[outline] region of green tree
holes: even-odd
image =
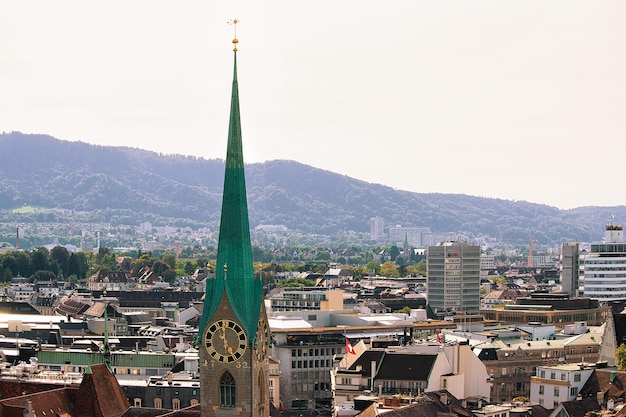
[[[184,270],[185,274],[190,275],[191,275],[195,272],[195,268],[196,268],[192,262],[188,261],[187,261],[184,266]]]
[[[177,276],[176,272],[175,270],[170,268],[171,269],[167,269],[162,272],[161,276],[163,280],[171,284],[174,284],[176,280]]]
[[[615,357],[617,362],[618,371],[625,371],[626,369],[626,346],[623,342],[614,352]]]
[[[170,266],[166,263],[160,260],[155,260],[151,267],[151,268],[154,273],[158,276],[163,276],[164,272],[170,270]]]
[[[10,269],[8,268],[2,268],[1,270],[0,268],[0,272],[2,272],[2,275],[0,279],[3,282],[9,282],[12,280],[13,276],[13,275]]]
[[[373,261],[369,261],[366,266],[367,270],[367,275],[379,275],[381,272],[381,266],[379,262]]]
[[[78,277],[75,275],[73,274],[67,277],[67,281],[71,284],[72,288],[78,283]]]
[[[32,251],[31,256],[31,263],[34,271],[47,271],[58,272],[58,268],[54,267],[49,251],[43,247],[39,247]]]
[[[390,258],[391,261],[395,261],[398,256],[399,256],[401,251],[400,250],[396,245],[392,245],[389,251]]]
[[[176,258],[175,254],[171,253],[167,253],[163,255],[162,260],[164,262],[169,265],[171,269],[175,269],[176,267]]]
[[[302,278],[294,277],[295,278],[290,278],[285,280],[279,281],[277,284],[278,287],[288,288],[299,287],[311,287],[315,285],[313,281]]]
[[[206,258],[199,258],[196,260],[196,264],[197,268],[205,268],[208,266],[209,262],[210,261]]]
[[[389,261],[388,261],[381,265],[380,269],[381,275],[386,277],[395,278],[399,277],[399,272],[397,267],[393,262]]]
[[[320,260],[329,261],[331,260],[331,256],[330,251],[329,251],[325,249],[318,249],[318,250],[315,256],[315,260],[318,261]]]
[[[416,265],[416,273],[420,275],[424,275],[424,277],[427,273],[427,264],[425,259],[421,259]]]
[[[409,314],[411,310],[412,309],[408,306],[406,306],[402,308],[395,311],[393,312],[396,313],[405,314]]]
[[[70,255],[68,275],[71,276],[73,275],[77,277],[77,279],[81,279],[86,277],[89,270],[89,258],[87,252],[75,252]]]
[[[65,247],[61,246],[55,246],[50,252],[50,257],[52,261],[56,262],[62,272],[64,276],[70,275],[69,269],[70,265],[70,253]]]
[[[131,268],[134,269],[139,269],[143,268],[147,266],[152,266],[156,260],[156,259],[151,256],[150,254],[144,253],[142,254],[141,254],[139,258],[135,260],[131,263]]]
[[[35,272],[30,278],[31,280],[38,281],[53,281],[57,278],[55,273],[51,271],[45,270],[40,270]]]

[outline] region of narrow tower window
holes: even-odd
[[[220,403],[221,407],[235,407],[236,403],[236,387],[234,379],[230,373],[226,372],[222,377],[220,383]]]

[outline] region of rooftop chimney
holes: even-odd
[[[36,417],[36,413],[34,411],[32,407],[32,402],[31,400],[27,400],[23,414],[24,417]]]

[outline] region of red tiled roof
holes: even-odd
[[[131,407],[123,391],[115,377],[110,371],[105,364],[91,365],[92,374],[86,372],[77,393],[74,411],[74,416],[79,417],[83,416],[98,417],[120,417]]]
[[[0,401],[0,415],[4,417],[22,417],[28,401],[31,401],[32,408],[38,416],[43,415],[42,411],[49,415],[65,413],[72,415],[72,410],[70,396],[65,388],[56,389],[10,398],[4,399]]]

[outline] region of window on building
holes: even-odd
[[[578,395],[578,387],[571,387],[570,390],[570,396],[575,397]]]
[[[198,405],[199,401],[196,399],[191,399],[190,402],[190,406],[193,406]]]
[[[542,395],[544,394],[545,389],[544,385],[540,385],[539,388],[539,394]]]
[[[162,407],[162,399],[157,397],[158,398],[154,398],[154,408],[159,409],[163,408]]]
[[[236,388],[234,379],[230,373],[226,372],[222,377],[220,383],[220,407],[235,407],[236,403]]]
[[[581,380],[581,375],[580,373],[576,373],[575,375],[574,373],[574,382],[580,382]]]
[[[141,408],[142,400],[141,398],[134,398],[134,407],[139,408]]]
[[[507,374],[507,368],[504,368],[504,366],[501,370],[501,374],[502,376],[506,376]]]
[[[545,378],[545,370],[541,370],[540,372],[540,376],[541,378]]]
[[[560,391],[559,387],[554,387],[554,397],[559,397],[560,393]]]
[[[180,399],[176,398],[172,399],[172,409],[175,410],[179,410],[180,408]]]

